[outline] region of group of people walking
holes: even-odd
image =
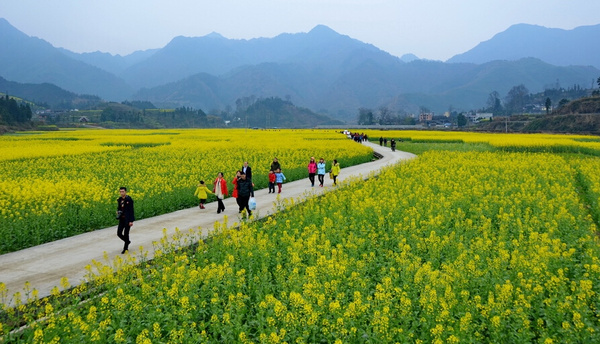
[[[269,193],[275,193],[275,185],[279,186],[278,187],[278,193],[281,193],[282,189],[282,185],[285,180],[287,180],[281,169],[281,166],[277,158],[274,159],[270,167],[269,174]]]
[[[237,173],[231,182],[233,186],[232,195],[236,200],[238,207],[239,213],[246,211],[248,217],[252,216],[252,211],[251,200],[254,196],[254,184],[252,181],[252,169],[246,161]],[[128,195],[126,187],[120,187],[120,196],[117,200],[117,211],[116,216],[119,221],[117,235],[124,243],[122,254],[127,253],[130,242],[129,233],[135,219],[134,212],[133,199]],[[217,213],[221,213],[225,210],[225,206],[223,202],[224,198],[229,195],[229,190],[223,173],[219,172],[213,183],[212,191],[202,179],[197,186],[194,195],[199,198],[199,209],[206,209],[205,204],[209,194],[214,194],[217,199]],[[311,187],[315,187],[315,176],[318,176],[319,186],[323,187],[325,183],[325,176],[327,173],[325,160],[321,157],[317,163],[314,157],[311,157],[307,167]],[[281,193],[283,184],[286,178],[282,171],[281,166],[277,158],[274,158],[270,168],[268,176],[269,180],[269,193],[275,193],[275,186],[279,187],[277,193]],[[337,160],[333,160],[329,173],[330,177],[333,181],[333,185],[337,186],[337,177],[339,176],[341,168]]]
[[[240,213],[246,210],[248,216],[252,215],[252,210],[250,206],[250,199],[254,197],[254,184],[252,180],[252,170],[247,161],[243,163],[243,167],[237,171],[235,176],[231,183],[234,187],[230,195],[236,199]],[[229,195],[229,190],[225,179],[221,171],[214,180],[212,191],[206,186],[205,181],[200,181],[194,194],[199,198],[199,209],[205,209],[205,204],[209,194],[214,194],[217,199],[217,213],[220,213],[226,209],[222,199]],[[287,179],[282,170],[281,165],[277,158],[273,158],[268,175],[268,193],[282,193],[282,185]],[[315,187],[315,176],[318,176],[319,186],[323,187],[325,183],[326,167],[326,161],[321,157],[318,163],[315,158],[311,157],[307,167],[309,179],[311,183],[311,187]],[[338,161],[334,159],[329,173],[334,185],[337,185],[337,178],[341,169]],[[275,188],[277,185],[277,192]]]
[[[252,180],[252,169],[246,160],[240,170],[237,170],[234,179],[230,182],[233,186],[231,196],[236,199],[240,214],[245,210],[248,217],[253,213],[250,204],[250,200],[254,195],[254,184]],[[229,195],[229,190],[226,181],[222,172],[219,172],[213,183],[212,191],[207,187],[204,181],[200,181],[194,195],[199,198],[199,209],[205,209],[204,205],[209,194],[214,194],[217,199],[217,214],[225,210],[225,206],[223,202],[224,198]],[[277,158],[274,158],[268,175],[269,181],[269,193],[275,193],[275,185],[278,185],[278,193],[282,192],[282,185],[286,178],[281,169],[281,166]]]
[[[252,213],[249,203],[251,197],[254,197],[254,185],[252,182],[252,170],[247,161],[244,163],[241,169],[236,171],[236,174],[234,178],[231,182],[233,185],[232,195],[236,200],[240,213],[245,210],[246,210],[249,217]],[[204,205],[209,194],[214,194],[217,198],[217,213],[220,213],[225,210],[225,206],[223,202],[224,198],[229,195],[229,192],[226,181],[222,172],[219,172],[213,184],[213,190],[211,191],[206,185],[204,181],[200,181],[194,195],[199,198],[199,209],[205,209]]]
[[[318,178],[320,188],[323,187],[325,178],[326,170],[326,163],[324,159],[320,158],[318,163],[316,162],[314,157],[311,157],[307,168],[308,168],[309,179],[311,183],[311,187],[314,187],[315,183],[315,174]],[[339,174],[341,169],[339,163],[334,158],[330,171],[330,176],[333,181],[333,186],[337,185],[337,177]]]
[[[383,137],[380,137],[379,142],[380,146],[386,146],[387,148],[388,139]],[[396,140],[392,138],[390,141],[390,146],[393,152],[394,150],[395,152],[396,144]],[[402,141],[401,139],[400,141]]]

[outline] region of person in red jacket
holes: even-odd
[[[314,187],[315,180],[315,176],[317,171],[317,165],[314,157],[311,157],[309,163],[307,167],[308,169],[309,179],[311,183],[311,187]]]
[[[220,212],[225,210],[225,207],[223,203],[223,199],[228,195],[227,183],[223,176],[223,172],[219,172],[217,177],[214,182],[214,186],[213,193],[217,196],[218,206],[217,213],[221,213]]]
[[[273,170],[271,170],[268,175],[269,181],[269,192],[267,193],[275,193],[275,186],[276,178],[275,174]]]

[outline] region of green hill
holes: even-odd
[[[290,102],[277,97],[271,97],[269,98],[259,99],[244,110],[236,112],[237,123],[233,121],[232,125],[236,126],[261,127],[306,128],[314,127],[318,125],[330,125],[343,124],[343,122],[332,119],[324,115],[317,114],[308,109],[299,107]]]
[[[559,115],[568,114],[600,114],[600,96],[594,96],[590,97],[587,97],[575,100],[570,102],[554,111],[553,114]]]
[[[502,132],[506,131],[510,132],[545,133],[562,133],[583,134],[600,135],[600,97],[595,96],[578,99],[570,102],[553,111],[550,115],[524,115],[510,116],[507,122],[505,118],[496,118],[492,121],[479,124],[472,129],[481,131]]]
[[[10,95],[25,99],[38,105],[55,109],[86,108],[97,104],[101,101],[100,97],[88,95],[79,95],[61,88],[53,84],[47,83],[38,84],[34,83],[21,83],[7,80],[0,76],[0,90]]]
[[[587,97],[575,100],[570,102],[556,110],[549,116],[544,116],[533,120],[523,127],[523,131],[530,132],[544,132],[567,133],[592,134],[600,135],[600,97],[595,96],[593,97]]]

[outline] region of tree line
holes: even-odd
[[[405,114],[399,114],[394,112],[386,106],[382,106],[375,110],[367,108],[359,108],[358,119],[358,125],[373,125],[377,124],[382,125],[412,125],[416,124],[416,119]],[[421,106],[421,112],[429,112],[429,110]]]
[[[5,95],[4,97],[0,97],[0,124],[5,124],[9,125],[29,122],[32,117],[32,111],[30,106],[26,103],[22,102],[18,103],[15,99]]]
[[[171,110],[165,110],[157,109],[149,102],[135,102],[111,103],[102,110],[99,120],[101,126],[112,127],[128,127],[151,128],[182,128],[223,127],[225,122],[220,118],[215,116],[207,115],[202,109],[194,109],[190,107],[181,107]]]
[[[590,90],[582,87],[576,84],[566,88],[561,87],[558,83],[552,87],[547,87],[543,92],[532,94],[529,91],[523,84],[512,87],[504,98],[502,99],[496,90],[490,93],[486,102],[486,106],[479,111],[493,113],[494,116],[503,116],[518,113],[522,113],[533,112],[535,105],[543,105],[546,114],[549,114],[553,108],[559,108],[573,100],[592,95],[600,94],[597,90]],[[596,81],[600,88],[600,76]]]

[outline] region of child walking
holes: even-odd
[[[337,178],[340,173],[341,168],[340,167],[339,163],[334,158],[333,163],[331,168],[331,172],[333,180],[333,185],[336,186],[337,184]]]
[[[208,189],[205,184],[203,180],[201,180],[194,194],[195,197],[196,195],[199,199],[199,208],[201,209],[205,209],[204,205],[208,196],[209,193],[212,194],[214,193]]]
[[[280,169],[278,169],[275,174],[276,178],[276,182],[278,187],[278,193],[281,193],[282,188],[282,184],[285,179],[286,181],[286,178]]]
[[[275,193],[275,187],[276,177],[275,172],[271,170],[269,173],[268,177],[269,179],[269,192],[267,193]]]

